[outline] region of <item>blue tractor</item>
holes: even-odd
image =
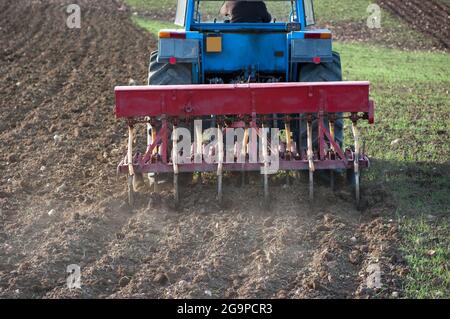
[[[347,171],[353,180],[356,202],[360,203],[359,174],[361,169],[369,167],[369,160],[362,150],[357,122],[362,119],[374,123],[374,103],[369,100],[369,82],[342,82],[340,55],[332,50],[332,35],[328,29],[314,29],[315,20],[313,0],[231,1],[203,0],[178,0],[176,22],[181,29],[164,29],[159,32],[158,50],[151,54],[147,87],[116,87],[116,117],[127,119],[129,127],[128,155],[120,164],[118,170],[129,175],[128,188],[129,199],[133,201],[133,180],[140,174],[149,174],[151,184],[158,186],[157,176],[174,174],[175,199],[178,200],[178,175],[183,173],[206,172],[218,172],[218,198],[222,201],[222,173],[228,171],[258,171],[267,164],[268,153],[279,155],[279,169],[285,171],[309,171],[309,198],[313,199],[314,171],[326,172],[333,184],[335,172]],[[199,151],[194,154],[189,150],[178,151],[175,138],[171,144],[169,136],[183,126],[193,130],[192,123],[197,119],[207,119],[208,126],[217,128],[215,153],[219,155],[214,163],[206,162],[202,150],[202,141],[194,141],[191,149]],[[222,136],[228,128],[240,128],[244,136],[236,140],[236,149],[241,148],[244,156],[224,157]],[[148,147],[146,153],[133,155],[134,125],[144,122],[147,126]],[[263,153],[263,163],[249,162],[249,132],[253,130],[263,139],[258,147]],[[265,146],[270,143],[263,132],[268,126],[284,131],[282,146],[270,148],[264,155]],[[343,118],[351,120],[354,139],[352,147],[344,149]],[[200,161],[193,163],[178,163],[181,153]],[[268,171],[264,170],[264,195],[268,198]]]

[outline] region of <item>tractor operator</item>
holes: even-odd
[[[265,4],[263,1],[255,1],[236,0],[232,1],[225,1],[220,11],[220,14],[227,17],[227,16],[231,18],[231,23],[267,23],[271,22],[272,18],[270,13],[269,13]]]

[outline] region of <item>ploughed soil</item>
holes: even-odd
[[[229,297],[322,298],[359,298],[391,296],[394,291],[401,292],[401,279],[406,270],[397,248],[398,240],[397,224],[389,220],[389,212],[393,211],[391,200],[379,186],[365,192],[367,208],[362,214],[354,209],[351,193],[345,188],[335,193],[325,186],[319,186],[316,204],[312,207],[307,204],[306,183],[302,181],[288,187],[281,181],[273,181],[273,197],[271,211],[263,207],[260,182],[258,178],[244,188],[238,187],[231,176],[225,180],[225,206],[218,206],[215,200],[214,178],[182,188],[182,206],[178,211],[171,208],[169,190],[156,197],[145,186],[139,194],[137,208],[131,209],[125,202],[125,177],[115,175],[116,166],[126,149],[126,125],[114,118],[114,85],[145,82],[149,55],[156,41],[130,23],[128,10],[116,1],[34,0],[2,0],[0,6],[0,298],[84,298],[88,297],[203,298]],[[65,6],[74,2],[80,4],[82,12],[81,29],[67,29]],[[68,290],[66,268],[73,264],[81,266],[81,289]],[[370,279],[379,266],[382,289],[374,288]]]
[[[360,21],[319,21],[320,26],[326,27],[332,30],[335,38],[340,41],[348,41],[361,42],[381,45],[386,47],[410,50],[429,50],[450,51],[450,7],[441,1],[435,0],[426,1],[414,0],[378,0],[377,3],[383,8],[406,23],[406,26],[388,25],[387,26],[382,14],[381,19],[381,28],[370,29],[367,25],[367,17],[362,17]],[[407,28],[417,31],[423,36],[419,37],[413,33],[404,33]]]
[[[422,0],[379,0],[378,3],[384,8],[385,8],[405,21],[414,29],[435,40],[438,47],[446,50],[450,50],[450,7],[442,1],[436,0],[420,1]]]

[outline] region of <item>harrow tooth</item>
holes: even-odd
[[[149,123],[147,123],[147,145],[151,145],[155,140],[156,142],[156,129]],[[153,150],[152,155],[156,155],[158,151],[157,147],[156,146]],[[151,120],[149,119],[148,119],[149,121]]]
[[[242,157],[244,161],[246,161],[247,155],[248,146],[249,138],[249,131],[248,127],[245,127],[244,132],[243,143],[242,141],[241,157]],[[247,175],[245,171],[243,170],[242,169],[241,176],[241,185],[243,188],[246,183]]]
[[[133,162],[133,150],[134,132],[134,128],[131,124],[127,127],[129,128],[128,145],[127,158],[129,174],[128,176],[127,185],[128,201],[130,206],[134,206],[135,200],[134,178],[135,176]]]
[[[135,203],[135,194],[134,187],[133,176],[129,175],[127,181],[127,186],[128,202],[131,207],[133,207]]]
[[[365,206],[365,200],[366,199],[362,198],[361,191],[361,172],[360,172],[356,175],[355,176],[355,190],[356,202],[356,206],[357,210],[363,210]]]
[[[329,126],[330,136],[331,138],[330,145],[331,150],[334,154],[335,150],[335,149],[331,141],[335,142],[335,124],[334,120],[330,121],[329,122]],[[330,173],[330,187],[333,192],[335,189],[335,174],[334,170],[331,170]]]
[[[217,193],[218,191],[217,197],[219,204],[222,204],[223,200],[223,191],[222,187],[223,187],[222,183],[223,179],[223,175],[221,174],[219,175],[218,176],[218,180]]]
[[[150,176],[152,183],[153,181],[153,190],[156,194],[157,193],[159,192],[159,188],[158,183],[159,183],[158,178],[158,174],[155,173],[151,178]]]
[[[262,146],[261,144],[264,164],[263,172],[264,190],[264,199],[266,204],[270,203],[269,202],[269,174],[268,176],[269,170],[268,147],[268,142],[267,133],[263,125],[261,132],[262,130]]]
[[[335,126],[334,121],[329,121],[329,126],[330,136],[333,142],[334,140],[335,142]],[[331,149],[334,153],[334,150],[335,152],[333,144],[332,144],[330,140],[330,145]]]
[[[360,205],[360,171],[359,167],[360,149],[360,140],[359,142],[360,136],[359,129],[355,120],[352,124],[352,129],[354,137],[355,142],[354,147],[355,147],[354,158],[354,179],[355,185],[354,183],[355,191],[355,198],[357,207],[361,206]]]
[[[134,130],[133,126],[130,125],[129,128],[128,146],[127,155],[127,162],[129,171],[129,175],[132,176],[134,175],[133,156],[133,148],[134,134]]]
[[[217,195],[219,204],[222,204],[223,196],[222,182],[223,178],[223,167],[224,153],[223,134],[221,126],[219,124],[218,128],[218,132],[217,136],[218,142],[218,161],[217,172],[218,180],[218,195]]]
[[[195,120],[194,123],[194,141],[195,139],[194,147],[195,151],[194,160],[195,163],[201,163],[203,159],[202,155],[203,153],[203,141],[201,140],[202,132],[202,127],[201,120]]]
[[[289,161],[291,159],[293,144],[292,146],[291,132],[290,123],[288,122],[287,121],[285,125],[286,137],[286,157]]]
[[[307,122],[307,148],[308,146],[307,154],[309,165],[309,198],[310,202],[313,202],[314,198],[314,173],[315,169],[314,162],[313,145],[312,136],[313,135],[312,130],[312,123],[309,119]]]
[[[156,141],[157,133],[156,135],[157,131],[156,128],[152,126],[150,117],[146,118],[147,122],[148,120],[147,127],[147,145],[149,146]],[[158,193],[159,189],[158,184],[158,174],[156,173],[148,173],[147,175],[150,187],[151,189],[153,186],[153,192]],[[158,147],[155,147],[152,152],[152,157],[157,156],[158,152]]]
[[[298,134],[298,137],[296,142],[298,146],[298,154],[300,160],[302,158],[304,153],[303,142],[301,134]],[[303,125],[302,120],[303,116],[299,114],[299,119],[297,120],[298,130],[299,131],[301,132],[302,131],[302,127]]]
[[[268,174],[265,173],[264,172],[262,180],[263,178],[264,194],[264,202],[266,206],[269,204],[269,178]],[[264,166],[264,170],[266,169]]]
[[[173,137],[172,150],[172,161],[174,174],[173,177],[174,196],[174,200],[177,205],[179,202],[179,188],[178,177],[179,173],[178,160],[178,141],[174,138]],[[173,132],[174,136],[178,136],[177,133],[177,128],[174,124],[173,128]]]
[[[154,187],[155,189],[155,175],[157,174],[153,173],[149,173],[148,172],[147,177],[149,184],[151,190],[153,187],[153,192],[155,192]]]
[[[291,134],[291,129],[290,124],[288,121],[285,124],[286,138],[286,157],[285,155],[286,160],[292,160],[293,154],[295,154],[295,152],[293,152],[294,144],[295,142],[292,141]],[[289,171],[286,171],[286,185],[289,186],[291,185],[290,180],[290,175]]]
[[[174,196],[174,200],[177,205],[179,202],[179,191],[178,174],[176,173],[174,173],[173,178]]]

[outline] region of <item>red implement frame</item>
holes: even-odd
[[[321,82],[319,83],[272,83],[268,84],[252,83],[248,84],[204,85],[150,86],[115,87],[116,103],[115,113],[117,118],[126,118],[131,129],[137,123],[152,123],[159,122],[159,130],[153,143],[149,145],[145,154],[135,154],[130,164],[131,153],[119,164],[118,171],[122,173],[174,172],[174,168],[170,161],[167,150],[170,142],[169,124],[175,124],[181,119],[188,121],[211,115],[219,117],[234,116],[238,117],[241,126],[258,128],[258,124],[274,114],[284,114],[288,120],[293,114],[303,114],[310,124],[313,119],[324,119],[327,115],[329,120],[335,118],[337,113],[344,113],[352,120],[355,137],[355,151],[344,150],[334,141],[333,134],[320,120],[318,128],[319,148],[312,157],[300,151],[298,156],[285,156],[280,161],[280,170],[319,170],[364,168],[369,166],[369,159],[360,150],[357,121],[362,119],[374,124],[374,103],[369,100],[369,82]],[[179,164],[178,172],[194,172],[217,171],[217,164]],[[223,163],[223,171],[259,171],[263,164],[241,163]]]
[[[223,116],[228,115],[251,115],[255,113],[259,115],[267,115],[275,113],[289,114],[308,113],[337,113],[341,112],[360,113],[367,113],[369,122],[373,123],[373,106],[369,100],[369,82],[323,82],[319,83],[279,83],[261,84],[257,83],[229,85],[193,85],[116,87],[116,118],[128,118],[148,116],[152,117],[164,115],[172,117],[215,115]]]

